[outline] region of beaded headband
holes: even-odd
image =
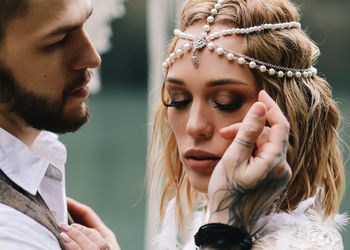
[[[248,34],[268,30],[286,29],[295,28],[301,28],[301,24],[297,22],[290,22],[271,24],[262,24],[262,25],[245,28],[235,28],[222,30],[209,35],[211,27],[209,26],[213,23],[218,12],[221,7],[224,0],[218,0],[214,7],[210,12],[211,14],[207,19],[207,23],[203,27],[203,34],[200,38],[192,34],[183,32],[178,29],[174,29],[174,35],[178,37],[192,42],[185,43],[182,47],[171,53],[167,59],[163,62],[162,66],[164,74],[176,59],[178,59],[182,57],[184,53],[193,50],[191,59],[194,66],[198,67],[198,51],[206,46],[209,51],[215,51],[218,56],[225,56],[227,60],[231,62],[235,60],[241,65],[247,65],[252,69],[256,69],[262,72],[266,72],[272,76],[276,75],[280,78],[286,77],[293,78],[291,77],[300,78],[310,78],[317,75],[317,69],[311,66],[309,69],[299,69],[289,68],[268,63],[255,59],[234,51],[228,49],[214,42],[213,41],[221,37],[228,36],[235,34]]]

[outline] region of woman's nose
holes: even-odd
[[[203,105],[199,104],[193,103],[190,109],[189,115],[186,127],[186,130],[189,135],[195,138],[208,138],[212,137],[213,133],[213,127],[211,122],[211,118],[209,112],[205,112],[207,111]]]

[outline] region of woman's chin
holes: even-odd
[[[207,193],[208,191],[208,187],[210,178],[190,178],[190,183],[193,189],[194,189],[199,192],[203,193]]]

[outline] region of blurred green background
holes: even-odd
[[[92,114],[90,122],[76,133],[61,136],[62,141],[67,145],[68,152],[67,175],[67,191],[68,195],[92,207],[116,234],[122,250],[142,250],[144,245],[144,233],[147,195],[144,186],[144,178],[147,149],[147,107],[148,103],[147,84],[147,58],[146,9],[147,1],[141,0],[130,0],[125,3],[126,7],[126,16],[112,22],[114,33],[112,40],[113,48],[107,53],[102,56],[101,74],[103,82],[101,92],[89,98],[89,106]],[[300,11],[302,15],[302,25],[321,49],[322,54],[318,63],[319,73],[326,75],[333,88],[334,95],[339,104],[344,116],[342,137],[350,146],[350,128],[349,124],[350,112],[350,78],[349,74],[350,16],[350,2],[346,0],[314,0],[302,1],[294,1],[300,5]],[[342,206],[342,212],[350,212],[350,202],[349,185],[348,183],[346,193]],[[345,249],[350,249],[350,230],[343,233]],[[350,156],[350,152],[346,151],[343,159],[348,160]],[[347,161],[347,176],[349,176],[349,161]]]

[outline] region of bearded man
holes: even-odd
[[[66,150],[63,144],[59,142],[56,133],[75,132],[89,119],[89,112],[85,101],[89,94],[88,84],[91,77],[91,69],[100,66],[101,60],[84,29],[84,25],[92,12],[92,4],[90,0],[1,0],[0,5],[0,245],[6,249],[41,249],[46,250],[65,249],[64,242],[69,246],[70,242],[66,232],[71,228],[68,224],[68,217],[65,189],[65,174]],[[96,237],[101,234],[112,239],[112,243],[100,238],[94,244],[101,249],[118,245],[112,232],[105,227]],[[88,234],[81,233],[82,238],[89,242]],[[79,229],[74,232],[79,235]]]

